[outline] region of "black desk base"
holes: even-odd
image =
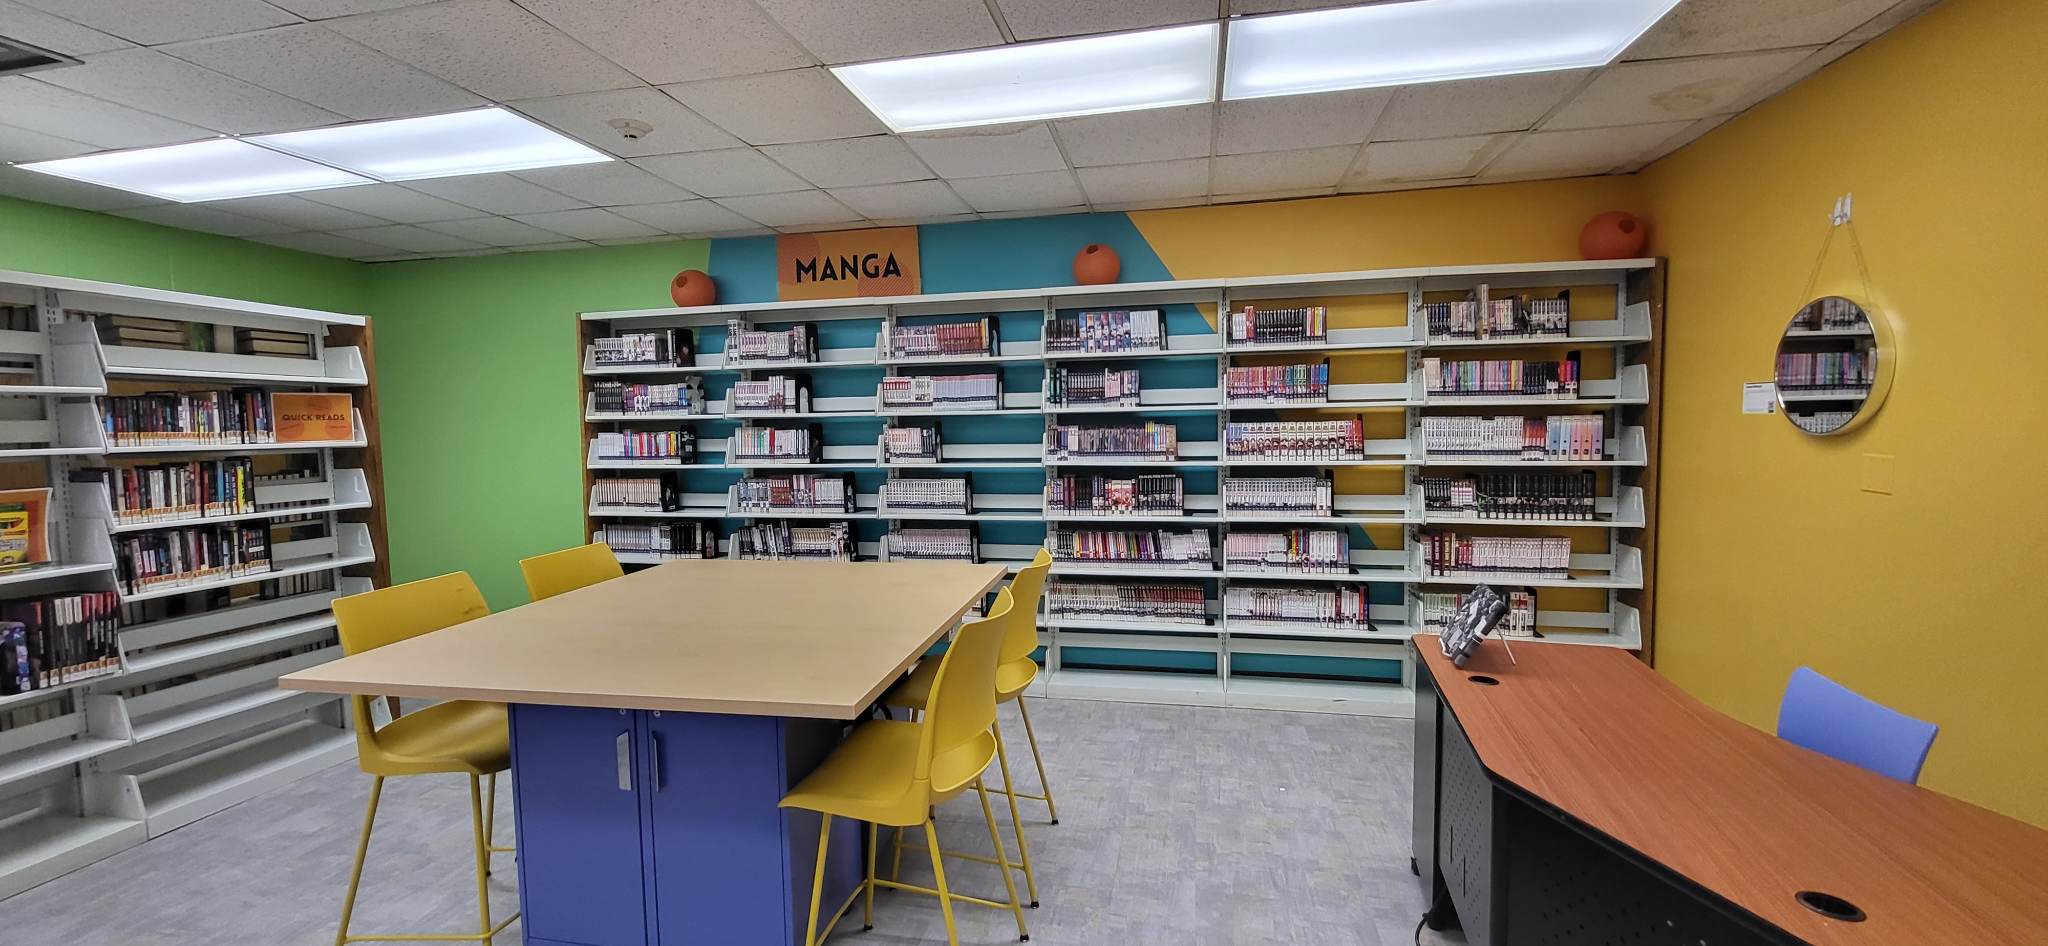
[[[1426,663],[1416,660],[1414,867],[1430,899],[1429,925],[1434,929],[1461,927],[1470,946],[1701,946],[1744,946],[1801,942],[1701,889],[1489,773],[1448,705],[1442,700]]]

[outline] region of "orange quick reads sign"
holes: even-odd
[[[778,299],[786,301],[844,297],[906,295],[921,292],[917,227],[886,228],[783,235],[777,237]]]

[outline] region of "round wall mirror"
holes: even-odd
[[[1874,308],[1849,297],[1833,295],[1817,298],[1800,309],[1786,329],[1778,345],[1774,378],[1780,411],[1799,431],[1814,435],[1840,434],[1866,421],[1880,408],[1888,386],[1895,353],[1886,351]]]

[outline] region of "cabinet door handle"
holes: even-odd
[[[619,790],[629,792],[633,791],[632,767],[632,735],[630,731],[620,732],[615,741],[617,780]]]
[[[652,789],[656,792],[662,791],[664,786],[664,758],[662,737],[657,733],[650,733],[650,750],[652,765]]]

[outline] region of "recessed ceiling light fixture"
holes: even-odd
[[[179,202],[193,202],[321,189],[371,183],[367,178],[227,137],[177,145],[98,154],[21,164],[26,169]]]
[[[389,182],[611,161],[611,157],[499,107],[491,107],[445,114],[343,125],[252,137],[250,142]]]
[[[1609,62],[1670,11],[1680,0],[1409,0],[1353,7],[1237,19],[1230,23],[1222,97],[1232,100],[1498,76],[1598,66]]]
[[[1214,22],[1158,29],[1023,44],[834,67],[833,74],[894,132],[909,132],[1066,117],[1210,102],[1214,99],[1219,30]]]

